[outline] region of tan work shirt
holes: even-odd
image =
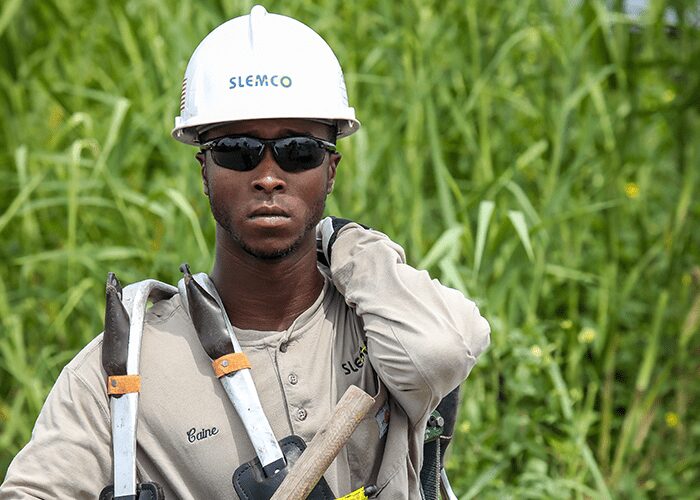
[[[375,395],[378,377],[390,396],[381,411],[365,418],[324,476],[338,497],[369,484],[376,484],[383,499],[418,498],[423,436],[427,416],[443,396],[463,381],[489,342],[489,327],[473,302],[406,264],[403,250],[384,235],[353,224],[344,227],[334,245],[330,275],[319,298],[285,332],[234,330],[252,365],[252,375],[264,410],[278,439],[296,433],[308,443],[351,383]],[[137,472],[140,481],[155,481],[164,487],[166,498],[201,499],[236,498],[230,478],[239,465],[254,458],[254,450],[201,345],[186,310],[177,296],[153,305],[146,318],[140,364],[142,382],[138,420]],[[109,405],[101,363],[101,335],[84,348],[62,371],[38,418],[30,441],[15,458],[0,489],[0,498],[95,498],[104,486],[112,483]]]

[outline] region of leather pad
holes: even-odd
[[[279,441],[282,452],[288,464],[286,468],[273,476],[266,478],[263,472],[262,466],[258,458],[254,459],[239,466],[233,474],[232,480],[235,491],[242,500],[269,500],[287,475],[288,470],[292,468],[306,447],[302,437],[291,435]],[[322,477],[306,499],[312,500],[332,500],[336,498],[325,479]]]
[[[99,500],[118,500],[124,498],[134,498],[137,500],[164,500],[165,497],[161,486],[154,482],[147,482],[137,484],[137,495],[134,497],[113,497],[113,485],[109,485],[102,490],[99,496]]]

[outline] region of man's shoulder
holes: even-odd
[[[152,305],[148,310],[145,317],[145,325],[157,329],[175,325],[185,322],[190,324],[189,316],[180,298],[179,294],[176,294],[170,298],[161,300]]]
[[[97,336],[78,352],[72,360],[66,365],[65,370],[77,374],[85,374],[94,372],[97,367],[98,370],[101,364],[102,334],[102,332]]]
[[[182,330],[191,328],[189,317],[185,312],[177,293],[173,297],[157,301],[146,312],[144,319],[144,336],[153,331],[162,331],[166,330],[172,333],[182,333]],[[78,352],[70,362],[66,365],[65,369],[73,374],[86,381],[95,379],[96,374],[101,383],[104,376],[101,365],[101,358],[103,333],[100,333]]]

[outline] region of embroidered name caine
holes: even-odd
[[[267,86],[288,88],[292,86],[292,80],[290,76],[284,75],[272,75],[270,76],[265,74],[261,75],[234,76],[229,79],[229,89],[232,89],[246,87],[269,87]]]
[[[349,375],[353,372],[357,372],[361,368],[364,366],[367,352],[367,348],[364,344],[359,348],[358,354],[355,358],[345,362],[341,366],[343,369],[345,375]]]
[[[213,427],[209,429],[202,429],[198,431],[196,428],[191,428],[187,433],[188,442],[193,443],[216,435],[220,432],[217,427]]]

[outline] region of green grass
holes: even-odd
[[[699,8],[696,1],[652,1],[650,11],[634,23],[600,1],[573,2],[552,0],[356,2],[267,1],[269,11],[292,15],[319,30],[335,50],[345,70],[349,94],[364,128],[339,144],[344,156],[327,211],[376,226],[404,245],[412,262],[477,300],[492,326],[492,345],[465,385],[461,416],[448,465],[459,498],[692,498],[700,481],[700,443],[698,367],[700,312],[700,172],[700,36],[689,23]],[[104,277],[112,270],[126,283],[149,277],[176,282],[180,263],[187,260],[196,271],[211,267],[213,230],[192,149],[169,138],[186,63],[197,42],[221,21],[246,12],[254,2],[60,1],[25,2],[9,0],[0,5],[0,453],[0,472],[28,439],[36,416],[61,367],[102,328]],[[669,32],[662,18],[666,8],[675,9],[680,24]]]

